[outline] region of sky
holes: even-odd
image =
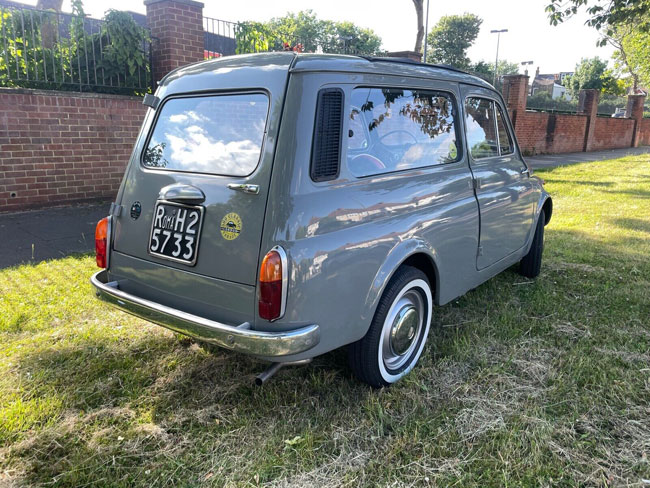
[[[507,33],[501,34],[499,58],[512,62],[533,61],[531,73],[538,66],[541,73],[554,73],[562,71],[573,71],[580,58],[598,56],[609,61],[613,50],[609,47],[597,47],[598,33],[595,29],[584,25],[587,15],[580,15],[556,27],[550,25],[544,8],[549,0],[430,0],[429,17],[429,30],[442,15],[474,13],[483,19],[480,34],[469,52],[470,59],[475,62],[481,60],[495,62],[497,36],[489,31],[493,29],[508,29]],[[231,21],[263,21],[291,12],[312,9],[319,18],[340,21],[349,20],[363,27],[371,28],[383,39],[383,48],[389,51],[411,50],[415,43],[416,17],[412,0],[242,0],[236,1],[204,0],[204,16]],[[105,10],[109,8],[145,13],[145,7],[141,0],[84,0],[85,11],[93,17],[101,18]],[[65,0],[63,11],[70,11],[70,1]],[[22,0],[35,5],[35,0]]]

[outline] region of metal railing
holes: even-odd
[[[263,24],[255,22],[233,22],[207,17],[203,17],[204,35],[204,57],[207,59],[238,54],[245,54],[262,52],[289,51],[303,52],[305,48],[303,43],[293,35],[283,33],[277,30],[272,30]]]
[[[364,53],[357,50],[352,37],[344,38],[330,38],[320,44],[314,39],[302,39],[292,34],[271,28],[266,24],[255,22],[231,22],[213,18],[203,17],[204,37],[204,59],[240,54],[283,51],[308,52],[320,52],[344,54],[370,54],[381,55],[381,53]]]
[[[123,42],[118,46],[115,41],[120,34],[108,28],[106,21],[52,11],[45,11],[27,7],[23,8],[0,6],[0,86],[131,94],[143,94],[152,88],[151,65],[151,47],[150,36],[147,30],[138,26],[135,41],[131,40],[130,51],[125,53]]]

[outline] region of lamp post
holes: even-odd
[[[490,33],[492,34],[496,33],[498,37],[497,44],[496,56],[495,67],[493,85],[496,85],[497,74],[498,68],[499,42],[500,44],[500,34],[508,32],[508,29],[503,29],[499,30],[491,30]]]
[[[425,23],[424,44],[424,48],[423,61],[425,63],[427,62],[426,57],[427,59],[427,46],[428,30],[429,8],[429,0],[427,0],[426,14]]]
[[[527,76],[528,74],[528,69],[526,66],[532,65],[533,63],[533,61],[524,61],[520,63],[520,64],[525,67],[525,72],[524,74]]]

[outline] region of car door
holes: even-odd
[[[477,254],[477,269],[483,269],[497,262],[520,249],[525,245],[532,227],[536,194],[530,179],[530,171],[520,154],[514,139],[506,112],[499,97],[490,90],[468,86],[463,87],[463,104],[465,132],[470,164],[474,180],[475,194],[479,205],[480,217],[480,227],[479,246]]]

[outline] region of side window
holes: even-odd
[[[432,91],[413,89],[385,88],[357,88],[352,91],[350,110],[348,114],[347,149],[347,165],[353,175],[361,177],[458,161],[460,155],[457,146],[457,136],[454,104],[450,94]]]
[[[496,126],[494,115],[494,102],[488,99],[478,98],[467,98],[465,103],[466,115],[466,121],[467,143],[471,156],[475,160],[499,155]]]
[[[497,123],[499,140],[500,150],[500,154],[505,155],[513,153],[514,151],[512,140],[508,129],[505,120],[501,107],[497,104]]]
[[[357,150],[366,149],[368,146],[368,141],[365,128],[362,121],[361,109],[357,107],[352,107],[349,118],[348,135],[348,149]]]

